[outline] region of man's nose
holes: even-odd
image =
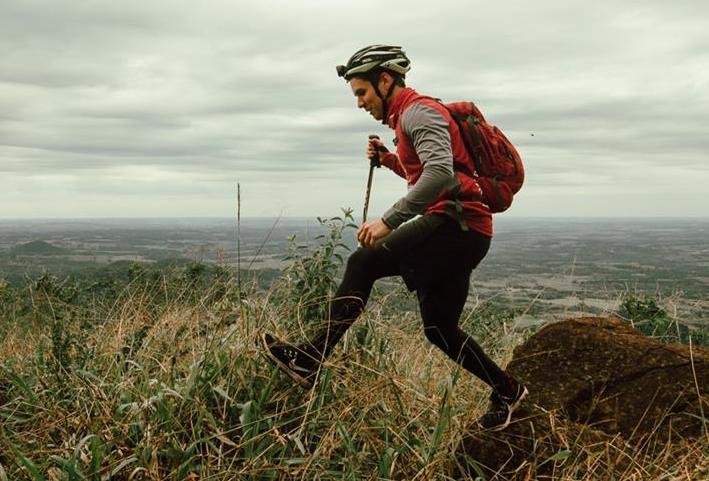
[[[358,98],[357,103],[358,108],[364,108],[365,105],[363,100],[362,98]]]

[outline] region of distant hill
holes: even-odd
[[[14,246],[10,249],[9,253],[15,255],[57,255],[67,253],[67,250],[53,245],[44,241],[38,240]]]

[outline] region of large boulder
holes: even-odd
[[[659,446],[703,436],[709,407],[709,348],[675,344],[663,344],[645,336],[620,319],[589,317],[564,321],[546,326],[517,348],[507,369],[526,384],[530,391],[528,401],[516,415],[514,424],[500,433],[486,432],[473,428],[458,448],[458,468],[470,475],[483,471],[486,475],[503,474],[508,478],[512,472],[540,475],[557,461],[567,456],[589,454],[588,446],[603,446],[608,453],[616,453],[603,464],[610,471],[624,470],[630,461],[625,454],[640,446],[637,456],[649,455],[648,445]]]

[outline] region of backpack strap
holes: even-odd
[[[464,142],[469,146],[468,150],[475,165],[477,175],[480,175],[482,168],[482,161],[480,157],[480,152],[483,148],[483,139],[477,125],[482,121],[472,113],[466,116],[458,115],[450,110],[445,104],[441,104],[447,109],[458,126],[459,130]],[[474,103],[470,102],[472,106],[472,111],[476,110]]]

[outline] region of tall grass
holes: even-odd
[[[254,284],[239,287],[228,271],[195,265],[176,271],[157,273],[138,267],[124,283],[113,285],[113,295],[93,295],[69,282],[45,276],[23,291],[21,298],[0,294],[3,319],[0,342],[0,479],[55,480],[264,480],[455,479],[455,448],[487,406],[487,389],[466,372],[460,370],[425,340],[417,316],[385,309],[402,291],[376,292],[366,313],[348,333],[324,368],[314,389],[305,392],[263,359],[256,341],[266,329],[285,339],[300,341],[315,311],[310,307],[327,295],[335,269],[310,269],[313,262],[338,262],[321,254],[340,242],[338,235],[325,236],[318,250],[304,252],[281,282],[267,291],[259,291]],[[622,479],[707,479],[708,444],[702,441],[654,451],[651,465],[630,465]],[[501,364],[506,364],[525,334],[507,330],[514,313],[493,310],[483,305],[465,310],[462,319]],[[553,465],[553,479],[599,480],[608,456],[606,445],[587,445],[584,458],[564,455],[534,461]],[[311,296],[291,297],[310,275],[319,275],[322,290]],[[331,225],[342,232],[348,222],[343,218]],[[506,343],[498,341],[504,330]]]

